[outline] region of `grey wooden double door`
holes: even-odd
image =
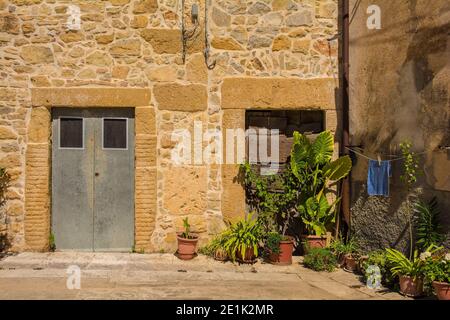
[[[52,115],[52,229],[57,250],[106,251],[128,251],[132,248],[134,240],[134,109],[130,108],[101,109],[91,108],[82,109],[66,108],[55,108]]]

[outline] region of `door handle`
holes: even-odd
[[[97,173],[96,171],[95,176],[98,177],[99,175],[98,171]]]

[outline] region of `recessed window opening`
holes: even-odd
[[[250,157],[249,152],[256,152],[258,153],[256,166],[263,169],[266,165],[260,161],[259,156],[260,152],[259,148],[267,148],[266,154],[270,156],[271,151],[270,140],[269,135],[267,144],[261,144],[260,140],[265,137],[260,135],[260,129],[279,130],[279,149],[278,162],[271,164],[272,168],[275,164],[282,171],[289,159],[291,148],[293,141],[293,133],[297,131],[314,139],[314,137],[324,130],[324,112],[313,110],[276,110],[270,111],[250,110],[246,112],[246,129],[253,129],[258,136],[258,147],[251,150],[248,146],[248,138],[247,141],[246,155],[247,161]],[[250,158],[255,159],[255,155]]]
[[[128,145],[127,146],[128,128],[128,119],[124,118],[103,118],[103,132],[102,136],[103,140],[103,149],[123,149],[121,150],[127,149]]]
[[[74,118],[64,117],[59,119],[59,147],[62,149],[84,149],[84,122],[82,118]]]

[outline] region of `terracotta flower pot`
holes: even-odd
[[[436,294],[439,300],[450,300],[450,283],[433,281],[433,286],[436,292]]]
[[[400,287],[400,292],[405,295],[409,297],[418,297],[422,295],[423,293],[423,279],[419,277],[415,278],[408,276],[401,276],[399,277]]]
[[[248,263],[250,264],[255,262],[256,256],[255,256],[253,247],[251,248],[247,248],[245,252],[245,257],[242,257],[241,251],[240,250],[236,252],[236,257],[239,262],[244,263]]]
[[[189,239],[181,237],[181,233],[177,235],[178,245],[178,257],[183,260],[190,260],[194,258],[196,253],[196,248],[198,240],[198,236],[194,235],[190,235],[192,236]]]
[[[309,247],[310,248],[325,248],[326,246],[327,241],[327,237],[323,236],[305,235],[302,238],[304,243],[303,244],[303,248],[305,255],[307,252]]]
[[[348,271],[353,272],[357,271],[358,267],[358,262],[356,258],[352,255],[351,254],[347,254],[346,256],[345,254],[345,269]]]
[[[279,265],[288,265],[292,264],[292,254],[294,247],[293,238],[288,236],[289,240],[280,241],[280,253],[277,254],[273,253],[270,254],[269,259],[272,264]]]

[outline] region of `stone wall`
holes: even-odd
[[[27,231],[24,221],[29,218],[25,206],[26,181],[34,174],[25,162],[25,155],[34,152],[30,145],[33,133],[27,134],[33,109],[48,105],[30,88],[46,88],[57,95],[61,104],[72,105],[103,103],[98,101],[84,101],[82,95],[69,102],[64,94],[58,94],[62,88],[94,88],[100,89],[145,88],[151,92],[150,106],[133,105],[133,98],[129,98],[129,106],[146,108],[137,110],[150,122],[156,120],[155,135],[151,132],[156,140],[155,169],[136,163],[137,170],[155,170],[155,198],[143,196],[142,201],[155,201],[156,211],[144,227],[144,232],[136,236],[137,248],[148,251],[173,250],[176,242],[175,233],[181,226],[182,218],[189,216],[194,229],[201,233],[201,242],[222,229],[224,219],[243,215],[242,189],[233,180],[233,167],[226,176],[219,164],[197,164],[178,168],[173,166],[170,156],[174,143],[170,140],[173,129],[193,129],[194,121],[202,121],[204,128],[225,128],[229,115],[244,121],[245,107],[238,109],[233,101],[222,101],[224,78],[239,78],[242,85],[253,86],[255,77],[267,79],[266,85],[274,90],[280,89],[289,92],[297,88],[285,84],[294,79],[304,79],[305,88],[314,87],[313,101],[303,102],[301,93],[288,95],[289,101],[284,102],[282,95],[276,104],[267,104],[264,108],[295,108],[296,99],[300,108],[322,108],[328,110],[329,128],[337,133],[338,113],[335,103],[334,90],[337,85],[337,41],[326,41],[337,33],[337,0],[262,0],[258,1],[226,0],[209,1],[207,38],[210,43],[208,64],[216,67],[207,69],[203,53],[205,46],[205,1],[186,0],[184,9],[181,0],[111,0],[107,1],[79,0],[0,0],[0,166],[6,167],[13,178],[6,207],[6,218],[0,222],[0,232],[8,231],[14,250],[23,250],[26,246]],[[181,36],[181,24],[183,13],[187,30],[194,30],[189,14],[192,3],[199,3],[199,26],[191,39],[187,39],[184,62]],[[81,29],[75,32],[67,29],[69,4],[80,7]],[[96,99],[114,101],[114,96],[100,92]],[[142,192],[150,194],[153,190],[142,184]],[[141,125],[144,131],[149,129],[145,121]],[[148,132],[135,139],[147,138]],[[239,87],[232,86],[227,89],[232,91]],[[50,179],[43,174],[38,179]],[[287,80],[281,85],[280,78]]]
[[[442,214],[440,219],[445,232],[450,233],[450,164],[449,151],[440,150],[438,146],[450,146],[449,55],[449,38],[448,33],[450,17],[449,2],[445,0],[429,1],[425,0],[405,1],[377,0],[372,1],[364,0],[360,2],[351,0],[352,10],[358,4],[350,29],[351,124],[351,145],[362,146],[369,157],[376,158],[377,153],[384,154],[383,158],[392,159],[388,155],[400,155],[399,143],[410,139],[416,152],[428,152],[421,156],[421,175],[413,193],[427,200],[434,196],[438,197]],[[393,176],[389,198],[368,197],[366,190],[367,170],[368,160],[356,156],[356,164],[352,173],[352,206],[353,228],[364,240],[364,245],[368,248],[375,249],[391,246],[406,248],[408,244],[408,238],[405,197],[409,196],[399,178],[402,172],[402,161],[393,162]],[[368,6],[374,4],[380,6],[382,22],[381,30],[368,30],[366,23],[368,16],[366,12]]]

